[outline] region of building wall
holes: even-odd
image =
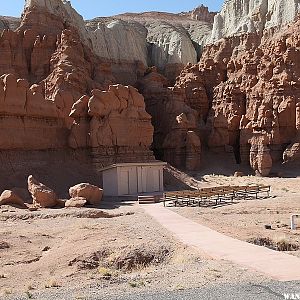
[[[104,172],[103,173],[103,179],[104,195],[107,196],[117,196],[118,194],[118,179],[117,168],[111,168],[113,169],[109,169]]]
[[[119,191],[118,195],[134,195],[138,194],[138,173],[137,166],[129,166],[127,167],[118,167],[118,175]]]
[[[150,166],[138,165],[134,166],[130,165],[131,166],[118,166],[112,169],[106,170],[103,173],[103,179],[104,195],[111,196],[137,195],[138,194],[146,193],[163,192],[163,166],[149,165]]]

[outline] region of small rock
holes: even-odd
[[[270,230],[272,229],[272,226],[270,225],[264,225],[265,229]]]
[[[15,205],[19,207],[24,208],[26,207],[24,203],[23,199],[22,199],[14,192],[10,190],[4,190],[0,197],[0,206],[3,205]]]
[[[84,206],[85,204],[86,206],[87,200],[85,198],[81,197],[75,197],[70,199],[65,202],[65,207],[68,208],[80,208]]]
[[[36,211],[40,208],[39,207],[31,205],[27,205],[27,208],[28,210],[34,212],[32,211]]]
[[[45,252],[49,251],[51,248],[48,246],[45,247],[45,249],[44,247],[42,251]]]
[[[10,246],[7,242],[3,241],[0,241],[0,249],[6,249],[10,248]]]
[[[234,173],[234,177],[243,177],[244,175],[244,173],[239,171],[237,171]]]

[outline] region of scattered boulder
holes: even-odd
[[[234,173],[234,177],[243,177],[244,175],[244,173],[239,171],[237,171]]]
[[[17,195],[16,193],[11,190],[4,190],[0,197],[0,206],[3,205],[15,205],[19,207],[24,208],[26,207],[22,198]]]
[[[54,191],[37,180],[31,175],[28,178],[28,189],[32,196],[34,205],[38,205],[43,208],[51,208],[56,206],[57,204],[57,197]]]
[[[80,208],[84,206],[87,202],[86,198],[80,197],[75,197],[77,198],[72,198],[66,201],[65,203],[65,207],[68,208]]]
[[[69,193],[71,198],[79,198],[77,197],[85,198],[88,204],[94,205],[98,205],[101,201],[103,197],[103,190],[96,186],[92,185],[88,183],[82,183],[72,187],[69,189]]]
[[[3,241],[0,241],[0,250],[6,249],[10,248],[10,246],[7,242]]]

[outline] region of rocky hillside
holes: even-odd
[[[296,0],[289,4],[293,9],[288,10],[284,2],[256,1],[227,0],[219,14],[210,13],[203,5],[188,13],[174,14],[151,12],[139,14],[128,14],[85,21],[72,7],[70,1],[58,0],[27,0],[21,19],[1,18],[0,57],[0,168],[5,178],[9,178],[10,186],[4,186],[8,181],[0,182],[0,187],[10,188],[30,174],[41,174],[42,180],[46,182],[50,172],[45,170],[56,165],[58,170],[50,176],[59,178],[61,165],[74,167],[69,170],[81,170],[80,174],[96,171],[103,166],[114,162],[147,161],[157,158],[165,160],[180,168],[191,170],[200,170],[204,163],[210,163],[202,158],[208,153],[214,159],[228,160],[237,169],[236,163],[251,167],[257,174],[268,175],[276,164],[296,162],[300,159],[299,48],[299,22],[297,18],[298,4]],[[72,185],[73,174],[68,174],[66,180]]]

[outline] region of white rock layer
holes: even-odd
[[[86,28],[84,20],[71,5],[70,1],[62,0],[26,0],[25,8],[38,7],[67,21],[69,24],[78,29],[81,39],[86,45],[90,46],[95,53],[96,54],[101,57],[116,60],[125,60],[134,61],[138,60],[142,62],[147,66],[147,46],[146,42],[147,30],[142,25],[136,24],[131,24],[121,21],[112,22],[107,25],[101,24],[96,31],[91,31]]]
[[[179,63],[183,64],[192,63],[194,64],[197,63],[197,54],[192,42],[186,31],[182,28],[176,27],[168,23],[162,22],[154,22],[146,25],[148,30],[147,40],[152,46],[151,60],[152,64],[156,66],[161,69],[164,69],[167,64],[175,64]]]
[[[215,16],[212,34],[210,41],[212,44],[224,37],[232,36],[238,34],[258,32],[261,32],[265,29],[277,26],[283,26],[293,21],[298,13],[300,12],[300,0],[226,0],[220,13]]]
[[[90,47],[98,56],[111,59],[115,61],[121,60],[134,61],[141,61],[146,67],[148,64],[148,52],[147,47],[149,42],[154,44],[151,63],[162,69],[168,64],[185,64],[189,62],[193,63],[197,63],[197,54],[192,42],[186,31],[183,31],[169,24],[157,24],[148,28],[137,22],[113,21],[108,24],[99,23],[97,30],[92,30],[87,28],[83,19],[71,5],[70,1],[62,0],[26,0],[25,8],[38,7],[45,10],[50,13],[60,17],[67,21],[68,23],[77,28],[83,42]]]

